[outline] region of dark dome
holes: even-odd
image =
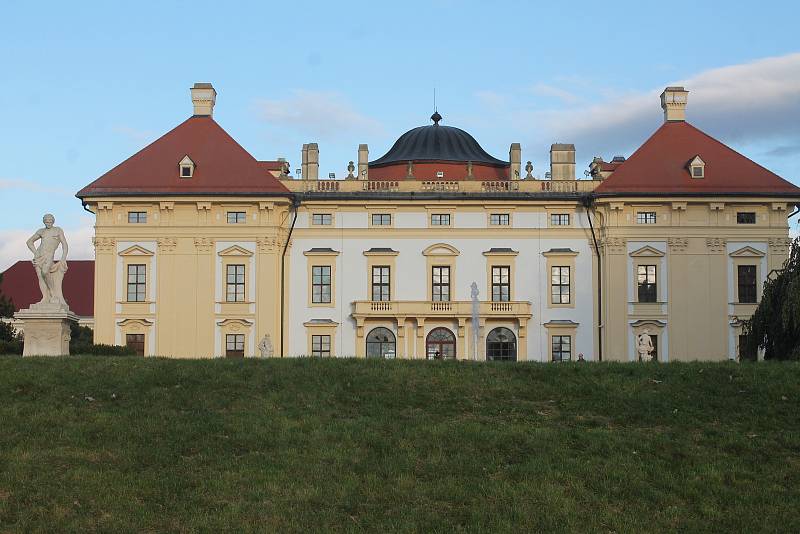
[[[458,128],[439,125],[437,119],[442,120],[437,112],[432,119],[436,122],[432,125],[414,128],[400,136],[388,152],[382,157],[370,162],[369,166],[380,166],[411,161],[441,161],[466,162],[470,161],[474,163],[500,167],[507,167],[509,163],[493,157],[486,152],[470,134]]]

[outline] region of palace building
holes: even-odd
[[[370,161],[369,145],[361,145],[345,179],[319,179],[319,145],[303,144],[300,167],[294,177],[286,161],[257,161],[212,118],[217,93],[209,83],[191,88],[194,115],[78,192],[85,208],[95,214],[94,331],[96,343],[130,344],[145,355],[181,357],[250,356],[332,356],[537,361],[636,361],[636,336],[647,332],[657,361],[714,360],[758,357],[739,353],[742,322],[754,313],[764,280],[783,265],[789,253],[788,218],[800,204],[800,189],[691,125],[685,118],[688,90],[669,86],[660,97],[665,121],[629,158],[593,159],[587,179],[576,179],[574,145],[553,143],[547,179],[534,178],[517,142],[510,145],[507,161],[488,154],[470,133],[445,124],[436,112],[430,124],[404,132],[386,153]]]

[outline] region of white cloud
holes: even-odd
[[[383,128],[379,122],[359,112],[339,93],[296,90],[289,97],[282,99],[263,99],[256,102],[259,116],[268,123],[325,139],[335,137],[343,132],[355,132],[378,135],[383,133]]]
[[[26,242],[36,229],[26,230],[22,229],[2,229],[0,233],[0,272],[4,271],[19,260],[30,260],[33,256],[26,246]],[[94,248],[92,242],[94,231],[91,219],[87,217],[82,219],[80,225],[64,229],[69,249],[68,259],[94,259]],[[60,249],[56,257],[60,259]]]
[[[575,104],[581,101],[581,98],[565,89],[551,85],[540,83],[533,86],[532,91],[536,95],[555,98],[567,104]]]
[[[774,138],[800,138],[797,121],[800,116],[800,52],[784,56],[767,58],[747,63],[708,70],[686,79],[670,82],[663,85],[683,85],[690,91],[687,112],[688,120],[725,141],[751,142]],[[566,110],[534,111],[526,113],[523,120],[539,124],[550,138],[575,143],[607,155],[637,147],[663,120],[658,98],[664,87],[659,87],[646,92],[636,92],[609,97],[598,103],[570,108]]]

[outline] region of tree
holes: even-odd
[[[12,317],[15,311],[15,308],[10,298],[2,293],[2,285],[3,275],[4,274],[0,273],[0,317]]]
[[[789,258],[782,269],[765,281],[762,298],[752,318],[744,323],[744,332],[746,336],[744,349],[753,352],[760,348],[764,350],[765,359],[786,360],[800,360],[800,237],[792,240]]]

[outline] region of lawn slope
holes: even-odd
[[[561,365],[301,359],[297,360],[193,361],[96,357],[49,359],[0,357],[0,531],[416,531],[420,532],[485,531],[800,531],[800,365],[794,364],[567,364]]]

